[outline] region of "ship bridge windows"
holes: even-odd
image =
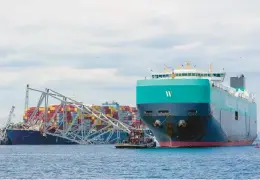
[[[177,73],[176,76],[189,76],[189,77],[193,76],[194,78],[194,76],[203,77],[211,77],[212,75],[213,74],[209,74],[205,73],[207,74],[203,73]],[[217,77],[221,77],[221,74],[214,74],[213,76]]]
[[[161,76],[163,76],[163,78],[167,78],[171,76],[169,74],[165,74]]]
[[[156,79],[160,77],[157,75],[152,75],[152,78]]]
[[[208,73],[175,73],[176,76],[181,77],[224,77],[224,73],[212,73],[214,74]],[[153,75],[153,78],[166,78],[170,77],[170,74],[165,74],[161,75]]]
[[[158,75],[152,75],[152,78],[154,79],[163,78],[167,78],[171,76],[168,74],[160,74]]]
[[[211,76],[216,77],[224,77],[224,73],[213,73],[215,74],[211,74]]]

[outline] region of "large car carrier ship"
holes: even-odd
[[[225,86],[223,83],[226,73],[224,71],[212,72],[212,64],[208,71],[199,70],[193,67],[187,61],[186,65],[173,70],[167,70],[161,73],[152,73],[152,77],[137,81],[136,92],[136,99],[138,110],[142,120],[154,134],[161,147],[195,147],[224,146],[251,145],[257,136],[257,109],[253,94],[247,92],[245,88],[245,79],[244,75],[230,78],[230,86]]]

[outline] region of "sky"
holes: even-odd
[[[247,1],[239,0],[220,0],[216,1],[200,0],[195,1],[191,0],[112,0],[108,1],[100,0],[36,0],[9,0],[0,2],[0,95],[0,123],[4,124],[12,105],[16,105],[14,121],[21,121],[24,107],[25,87],[28,83],[33,88],[39,89],[50,88],[88,104],[101,104],[102,102],[115,100],[122,104],[135,105],[135,88],[136,80],[150,75],[149,68],[155,71],[162,71],[165,64],[174,68],[188,60],[198,67],[208,69],[210,63],[213,63],[213,69],[218,70],[224,68],[228,75],[234,75],[245,74],[247,81],[247,89],[260,97],[260,92],[258,88],[258,82],[260,75],[259,59],[260,55],[260,10],[260,1],[256,0]],[[40,95],[39,92],[30,98],[30,106],[35,106]]]

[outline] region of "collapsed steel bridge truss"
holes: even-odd
[[[30,88],[27,84],[26,93],[25,108],[27,109],[29,105],[29,92],[32,91],[40,93],[40,98],[35,109],[29,118],[28,116],[27,124],[30,124],[30,126],[39,125],[39,128],[44,136],[54,136],[58,138],[62,138],[68,141],[78,144],[105,144],[116,141],[120,140],[120,132],[130,133],[133,128],[129,125],[122,122],[109,116],[107,116],[101,112],[81,102],[75,100],[62,94],[50,89],[45,89],[45,91]],[[85,115],[90,115],[101,121],[103,125],[101,129],[97,129],[97,125],[95,123],[87,127],[84,123],[84,119],[83,119]],[[70,124],[66,124],[67,120],[67,104],[77,108],[77,116],[72,118],[72,122]],[[57,108],[54,113],[52,117],[48,117],[48,110],[49,102],[52,98],[59,102]],[[59,125],[56,124],[53,131],[53,124],[58,120],[54,118],[61,109],[63,109],[62,123]],[[35,118],[38,111],[40,107],[44,107],[44,111]],[[80,124],[78,123],[81,118]]]

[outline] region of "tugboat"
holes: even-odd
[[[142,148],[152,148],[156,147],[156,142],[155,142],[153,137],[152,136],[145,133],[145,130],[141,129],[134,129],[134,131],[133,129],[129,135],[128,133],[128,137],[126,141],[123,141],[123,143],[116,144],[115,147],[118,148],[135,148],[133,149]]]

